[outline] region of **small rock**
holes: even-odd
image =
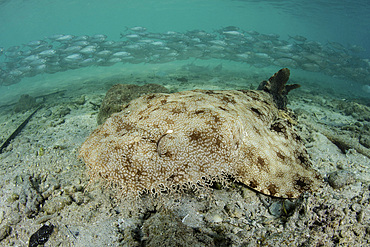
[[[357,214],[357,221],[361,223],[362,222],[370,222],[370,207],[368,206],[366,207],[365,208],[360,210]]]
[[[54,191],[55,191],[60,188],[60,184],[56,177],[51,175],[48,175],[46,179],[47,180],[40,184],[39,189],[42,194],[43,198],[46,199],[54,193]]]
[[[50,122],[50,126],[49,124],[50,127],[55,127],[64,123],[65,123],[65,119],[61,118],[62,119],[57,119],[54,121]]]
[[[24,112],[32,108],[37,105],[36,102],[35,98],[27,94],[22,94],[19,100],[14,107],[14,111],[17,112]]]
[[[5,218],[5,211],[1,210],[0,211],[0,225]]]
[[[57,110],[54,114],[55,117],[57,118],[61,118],[67,115],[71,112],[71,109],[65,106],[63,106]]]
[[[64,188],[64,192],[68,195],[70,195],[76,192],[77,190],[76,186],[72,185],[70,186],[68,186]]]
[[[285,201],[276,201],[271,204],[269,208],[269,210],[270,214],[276,216],[276,217],[287,216],[291,214],[296,206],[296,204],[295,203],[288,200],[283,200]]]
[[[35,221],[37,225],[38,224],[41,224],[46,222],[53,218],[53,215],[46,215],[41,217]]]
[[[271,215],[278,216],[278,217],[282,215],[283,213],[282,204],[279,202],[274,202],[274,204],[273,202],[269,208],[269,211]]]
[[[11,228],[9,225],[5,225],[1,227],[0,228],[0,241],[1,241],[6,238],[6,237],[10,235],[12,229]]]
[[[351,209],[356,212],[361,212],[359,211],[363,208],[362,207],[360,204],[356,203],[355,203],[351,205]]]
[[[82,192],[77,192],[72,195],[72,199],[79,205],[83,203],[85,200],[85,198]]]
[[[61,196],[59,197],[55,197],[51,199],[46,201],[44,206],[43,208],[44,212],[48,214],[52,214],[61,210],[66,206],[71,204],[72,203],[72,199],[68,196]]]
[[[52,193],[60,187],[60,185],[56,184],[54,184],[50,186],[46,191],[42,193],[43,198],[46,199],[52,195]]]
[[[361,144],[367,148],[370,148],[370,139],[369,135],[361,135],[359,139],[360,144]]]
[[[52,111],[50,109],[46,109],[48,110],[45,110],[43,115],[42,116],[46,118],[51,116],[52,115]]]
[[[19,195],[15,193],[14,193],[6,200],[11,203],[17,201],[19,199]]]
[[[25,206],[25,208],[24,212],[26,216],[30,218],[33,217],[38,214],[39,209],[39,205],[43,202],[43,198],[37,190],[35,185],[33,184],[36,184],[36,179],[30,175],[26,175],[23,179],[23,183],[21,192],[19,196],[19,202]]]
[[[207,221],[211,223],[221,223],[223,220],[219,214],[215,214],[210,217],[208,218],[207,216]]]
[[[348,171],[344,170],[340,170],[338,171],[337,171],[330,173],[328,177],[328,181],[329,185],[335,189],[339,189],[342,188],[347,185],[353,184],[355,181],[354,174]]]
[[[230,203],[225,206],[225,208],[226,212],[232,217],[237,218],[241,218],[243,215],[243,211],[237,204],[233,203]]]
[[[193,212],[188,214],[182,218],[182,223],[189,227],[194,228],[200,228],[202,226],[203,222],[203,215],[198,213],[199,212]]]
[[[81,95],[81,97],[75,101],[76,104],[81,105],[85,104],[86,101],[85,96],[86,95]]]
[[[22,219],[23,218],[19,212],[13,211],[12,212],[7,219],[7,223],[11,225],[15,225],[19,223]]]
[[[152,216],[144,222],[141,228],[143,233],[143,239],[147,246],[202,246],[196,236],[194,236],[194,232],[193,228],[186,225],[179,219],[170,213],[168,214],[161,212],[162,213],[157,213]]]
[[[82,185],[78,185],[80,184],[76,185],[77,192],[78,191],[83,191],[84,190],[84,186]]]

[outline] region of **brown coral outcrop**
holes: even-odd
[[[170,188],[175,185],[202,184],[211,180],[222,181],[227,174],[248,186],[265,194],[278,197],[295,198],[303,192],[316,188],[320,182],[320,176],[310,168],[310,161],[307,153],[292,125],[286,120],[279,117],[279,110],[271,94],[262,90],[239,91],[226,91],[194,90],[168,94],[161,93],[145,95],[130,102],[124,110],[111,116],[105,123],[96,129],[81,147],[80,153],[87,165],[93,178],[102,178],[115,185],[126,195],[139,195],[143,190],[152,191],[159,191],[163,188]]]
[[[106,94],[104,99],[102,103],[97,117],[97,121],[99,125],[105,122],[105,120],[109,117],[114,113],[119,112],[123,109],[124,106],[132,100],[146,94],[151,93],[168,93],[168,90],[164,87],[160,85],[156,84],[148,84],[141,86],[136,85],[132,84],[116,84],[111,87]]]

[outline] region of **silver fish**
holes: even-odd
[[[55,53],[56,55],[56,50],[50,49],[48,50],[46,50],[39,53],[38,55],[42,57],[50,57],[54,55]]]
[[[96,55],[97,57],[106,58],[112,55],[112,51],[107,50],[103,50],[101,51],[96,53]]]
[[[55,39],[55,41],[61,42],[68,41],[72,40],[74,37],[73,35],[64,35],[62,36],[61,36]]]
[[[72,47],[68,47],[62,51],[64,52],[62,53],[74,53],[79,52],[82,48],[82,46],[70,46]]]
[[[80,41],[75,42],[71,45],[74,46],[86,46],[90,44],[89,42],[85,40],[82,40]]]
[[[127,57],[131,55],[129,52],[123,51],[119,51],[121,52],[117,52],[112,55],[114,57],[120,58],[125,57]]]
[[[87,66],[91,66],[95,64],[96,63],[96,59],[94,58],[88,58],[84,60],[79,63],[79,65],[83,66],[83,67]]]
[[[92,54],[96,52],[97,47],[92,45],[91,46],[87,46],[81,49],[79,52],[83,54]]]
[[[34,47],[44,44],[48,43],[47,42],[42,40],[34,40],[36,41],[31,41],[25,45],[28,45],[26,46]]]
[[[64,58],[63,60],[66,62],[75,62],[83,59],[83,56],[80,54],[73,54],[71,55],[70,55]]]
[[[134,32],[145,32],[147,29],[148,28],[137,26],[129,28],[126,27],[126,30],[130,30]]]
[[[304,42],[308,39],[306,37],[298,35],[292,36],[288,35],[289,39],[293,39],[293,40],[301,42]]]
[[[38,60],[40,57],[37,55],[31,55],[29,56],[24,58],[23,60],[28,62]]]
[[[30,63],[31,66],[36,66],[41,65],[46,63],[46,59],[44,59],[40,58],[40,59],[35,60]]]

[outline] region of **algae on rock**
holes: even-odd
[[[99,110],[97,121],[99,125],[100,124],[104,123],[106,119],[112,115],[112,114],[123,110],[123,107],[132,100],[141,96],[145,94],[152,93],[167,93],[168,89],[160,85],[156,84],[148,84],[141,86],[136,85],[132,84],[116,84],[109,89],[105,97]]]

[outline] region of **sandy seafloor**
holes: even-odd
[[[0,156],[0,246],[28,246],[30,236],[44,224],[52,224],[56,227],[44,246],[370,246],[370,170],[369,149],[356,142],[360,139],[363,144],[369,141],[370,118],[367,98],[356,101],[345,96],[352,96],[351,92],[339,91],[329,83],[328,77],[291,70],[291,82],[302,84],[301,88],[293,91],[289,96],[289,108],[293,109],[298,119],[297,129],[304,141],[316,169],[321,173],[325,181],[322,189],[312,194],[308,193],[295,200],[286,200],[268,197],[255,192],[238,183],[231,183],[226,189],[215,186],[209,190],[172,196],[163,195],[159,200],[144,196],[134,205],[129,203],[125,199],[117,200],[115,191],[99,183],[90,183],[84,163],[77,157],[80,146],[87,137],[97,126],[96,117],[101,103],[108,89],[116,83],[138,84],[153,83],[161,84],[173,92],[198,88],[205,89],[254,89],[261,81],[269,78],[278,68],[257,69],[246,65],[215,67],[221,62],[197,61],[193,64],[183,61],[169,65],[131,65],[123,67],[90,68],[27,79],[16,85],[1,88],[2,100],[0,119],[0,138],[3,142],[32,111],[17,113],[13,112],[15,100],[24,92],[44,102],[42,107]]]

